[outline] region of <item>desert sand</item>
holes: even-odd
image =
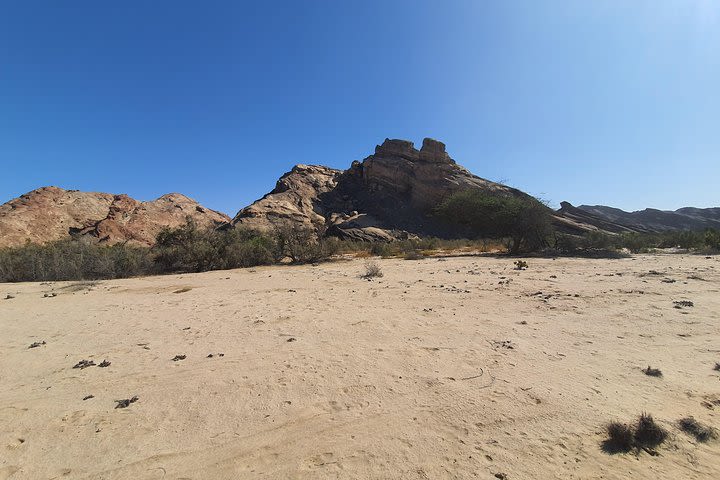
[[[620,259],[528,259],[528,270],[514,270],[511,258],[471,256],[411,261],[398,259],[378,260],[385,276],[371,281],[360,279],[365,259],[301,266],[284,266],[85,283],[73,282],[1,284],[0,292],[0,479],[330,479],[334,478],[423,479],[455,478],[560,479],[720,479],[720,439],[701,444],[675,427],[677,420],[688,415],[720,429],[720,373],[712,369],[720,359],[720,257],[659,254]],[[610,455],[601,449],[608,420],[628,422],[645,410],[671,433],[655,457],[645,452]],[[107,367],[72,368],[82,360],[111,362]],[[649,365],[663,370],[663,378],[648,377],[640,370]],[[674,301],[693,301],[693,307],[675,308]],[[138,398],[121,409],[115,400]]]

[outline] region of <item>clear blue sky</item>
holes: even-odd
[[[191,1],[5,0],[0,4],[0,202],[44,185],[127,194],[145,201],[174,190],[231,215],[271,189],[280,175],[299,162],[343,168],[368,155],[385,137],[410,139],[419,144],[426,135],[445,141],[450,154],[474,173],[492,180],[500,180],[551,201],[610,205],[628,209],[720,206],[720,0],[702,0],[344,1]]]

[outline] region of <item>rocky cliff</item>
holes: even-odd
[[[125,195],[67,190],[56,187],[43,187],[23,195],[0,206],[0,247],[21,245],[27,241],[41,243],[67,238],[71,235],[86,236],[98,241],[110,243],[128,242],[137,245],[152,245],[157,234],[163,227],[176,227],[184,224],[188,216],[201,226],[212,227],[228,222],[229,218],[221,213],[205,208],[193,200],[183,195],[175,193],[165,195],[153,201],[141,202]]]

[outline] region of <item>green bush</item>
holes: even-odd
[[[551,210],[539,201],[531,197],[522,197],[494,194],[492,195],[480,190],[464,190],[451,195],[435,208],[434,215],[447,223],[468,229],[474,237],[495,238],[508,238],[508,251],[514,254],[523,251],[535,251],[548,245],[548,238],[552,231],[551,224]]]
[[[196,272],[271,264],[278,260],[279,254],[277,244],[269,237],[253,231],[244,229],[212,230],[199,229],[192,221],[176,229],[164,229],[157,237],[156,243],[152,250],[155,263],[161,272],[174,272],[179,271]]]

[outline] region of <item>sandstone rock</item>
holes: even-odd
[[[26,242],[41,243],[67,238],[71,235],[86,236],[108,243],[128,242],[137,245],[152,245],[157,234],[164,227],[176,227],[184,224],[188,217],[192,219],[201,227],[213,227],[229,221],[229,217],[218,212],[203,207],[193,200],[181,194],[169,194],[148,202],[141,202],[124,195],[66,190],[56,187],[44,187],[23,195],[0,206],[0,247],[17,246]]]
[[[320,197],[324,194],[333,190],[342,171],[322,166],[304,165],[296,165],[293,169],[282,176],[278,181],[275,188],[261,199],[239,211],[230,223],[234,226],[241,226],[261,231],[269,231],[275,225],[287,224],[314,229],[324,226],[326,214],[330,213],[325,209]]]

